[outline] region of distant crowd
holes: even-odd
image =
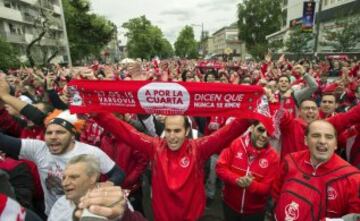
[[[232,220],[328,220],[332,218],[340,218],[344,220],[360,220],[360,60],[343,56],[330,56],[323,60],[289,60],[283,55],[276,60],[268,53],[263,61],[242,60],[223,61],[219,60],[155,59],[150,61],[127,58],[116,64],[101,64],[95,60],[91,64],[79,67],[69,67],[52,64],[45,67],[12,69],[0,71],[0,220],[97,220],[91,217],[99,215],[98,220],[152,220],[161,221]],[[229,116],[167,116],[159,114],[91,113],[78,115],[70,113],[69,106],[73,95],[67,84],[74,79],[84,79],[98,81],[129,81],[194,82],[242,85],[257,85],[263,88],[274,129],[271,133],[263,122],[254,116],[246,119]],[[212,208],[219,179],[222,186],[222,213],[218,217],[206,214],[205,208]],[[152,209],[153,217],[145,214],[143,205],[144,185],[148,185],[151,190]]]

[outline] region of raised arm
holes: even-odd
[[[21,139],[9,136],[2,133],[0,133],[0,151],[4,152],[6,155],[14,159],[18,159],[18,157],[19,157],[22,144],[21,143]]]
[[[303,78],[304,80],[307,84],[307,86],[299,90],[294,91],[294,97],[298,105],[303,99],[309,98],[311,97],[313,93],[317,90],[318,86],[318,85],[314,77],[312,77],[309,73],[305,73],[305,71],[303,67],[301,66],[298,66],[293,68],[296,68],[302,75],[303,73]]]
[[[11,95],[10,94],[10,89],[8,84],[5,80],[5,78],[0,78],[0,98],[4,103],[9,105],[32,121],[37,125],[42,125],[46,115],[38,109],[32,105],[25,102]]]
[[[132,126],[117,118],[113,114],[107,113],[98,113],[94,118],[98,124],[102,127],[107,131],[111,133],[118,139],[124,142],[128,145],[144,153],[149,156],[151,156],[154,148],[154,143],[156,139],[139,132]]]
[[[247,130],[250,125],[250,124],[249,120],[245,119],[236,119],[229,124],[221,128],[215,132],[208,136],[206,136],[196,140],[195,141],[199,149],[201,156],[203,159],[207,159],[209,157],[213,154],[219,152],[223,149],[227,147],[233,140],[242,134]]]
[[[343,113],[339,113],[332,117],[325,119],[328,121],[336,128],[338,134],[340,134],[344,131],[349,128],[353,125],[360,123],[360,104],[359,104],[355,106],[347,112]]]

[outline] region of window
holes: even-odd
[[[10,33],[15,34],[16,33],[16,29],[13,24],[9,24],[11,23],[8,24]]]
[[[8,8],[11,8],[11,4],[10,0],[4,0],[4,6]]]

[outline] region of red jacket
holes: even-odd
[[[285,157],[277,177],[274,182],[272,194],[276,205],[274,212],[277,221],[278,220],[317,221],[326,217],[332,218],[341,217],[349,213],[360,213],[360,198],[359,194],[360,186],[360,171],[345,161],[335,154],[326,162],[315,168],[310,164],[310,152],[307,150],[290,154]]]
[[[305,145],[304,140],[305,130],[307,126],[306,122],[299,118],[295,118],[289,113],[285,111],[282,116],[280,120],[281,140],[281,159],[283,159],[287,154],[298,151],[307,149]],[[345,113],[338,113],[334,116],[326,119],[328,121],[336,128],[338,134],[340,134],[345,130],[351,126],[355,124],[360,123],[360,105],[357,105],[349,111]]]
[[[135,190],[141,187],[141,176],[145,170],[149,161],[146,155],[143,154],[138,151],[120,140],[115,138],[111,133],[104,132],[101,138],[101,142],[100,147],[125,173],[125,179],[121,185],[123,189]]]
[[[152,167],[152,205],[155,221],[193,221],[198,219],[203,213],[205,206],[204,173],[204,166],[207,159],[214,153],[222,149],[247,129],[249,125],[246,121],[237,120],[215,132],[210,136],[204,137],[194,140],[185,140],[180,149],[176,151],[171,151],[167,146],[165,139],[151,137],[139,132],[129,125],[117,119],[112,114],[99,114],[96,118],[97,122],[107,131],[112,133],[120,140],[146,154],[150,159]]]
[[[280,96],[282,95],[278,92],[274,94],[274,97],[276,101],[271,105],[274,106],[275,106],[276,102],[278,104],[277,107],[280,108],[284,109],[290,113],[294,117],[296,117],[297,112],[297,108],[295,99],[294,99],[293,95],[286,97],[288,96]],[[274,110],[273,111],[274,113]]]
[[[45,128],[43,127],[38,126],[28,127],[22,127],[19,123],[15,121],[11,115],[4,109],[0,109],[0,128],[4,129],[6,133],[12,136],[20,138],[28,138],[44,140],[44,134]],[[18,161],[26,163],[33,177],[33,178],[35,189],[34,195],[35,199],[42,199],[43,197],[43,192],[42,188],[39,174],[38,169],[34,162],[24,159]]]
[[[266,200],[270,195],[270,189],[279,165],[279,157],[275,150],[270,146],[261,149],[257,149],[252,146],[250,140],[250,135],[245,135],[234,140],[230,146],[222,151],[219,157],[216,167],[216,172],[220,179],[224,181],[223,199],[226,204],[234,210],[241,214],[251,214],[263,212],[265,209]],[[251,173],[255,178],[248,188],[242,188],[236,185],[236,180],[240,177],[244,176]]]
[[[360,169],[360,123],[349,128],[340,135],[338,141],[338,147],[345,148],[346,152],[346,158],[349,163],[356,167]]]

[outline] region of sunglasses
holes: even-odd
[[[256,128],[257,132],[262,133],[266,132],[266,129],[263,127],[258,127]]]

